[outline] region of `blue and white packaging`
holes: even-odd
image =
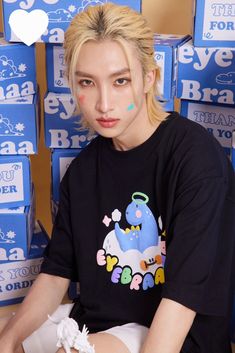
[[[0,264],[8,261],[24,260],[27,258],[31,244],[35,221],[35,196],[33,191],[33,195],[30,206],[26,206],[18,207],[7,209],[0,209]]]
[[[39,128],[38,94],[0,101],[0,155],[13,155],[17,154],[24,155],[34,154],[38,152]]]
[[[52,185],[52,198],[55,202],[59,201],[59,189],[60,183],[67,169],[72,161],[81,151],[81,149],[70,149],[72,150],[66,149],[54,149],[51,155],[51,163]]]
[[[69,93],[71,92],[69,87],[67,78],[66,77],[66,67],[64,57],[64,50],[62,45],[47,44],[46,47],[46,63],[47,81],[47,85],[48,91],[59,93]]]
[[[159,102],[164,110],[166,112],[170,112],[174,111],[174,98],[171,99],[167,101],[161,101]]]
[[[32,12],[36,9],[44,12],[43,16],[48,16],[48,25],[46,30],[37,41],[49,43],[63,43],[64,39],[64,34],[74,16],[83,11],[89,6],[102,5],[110,1],[108,0],[70,0],[72,1],[64,0],[32,0],[28,1],[10,0],[3,0],[3,6],[4,28],[5,36],[8,41],[16,42],[20,41],[19,37],[10,29],[9,20],[11,14],[18,10],[22,10],[21,16],[20,20],[24,22],[26,31],[30,31],[30,26],[27,27],[27,20],[30,25],[30,17]],[[121,5],[127,5],[139,12],[141,12],[141,0],[114,0],[111,2]],[[40,23],[40,16],[38,20]]]
[[[37,88],[36,81],[35,49],[33,45],[29,47],[23,44],[19,43],[15,44],[6,42],[0,35],[0,101],[17,97],[30,95],[35,93]]]
[[[30,205],[31,195],[31,183],[30,162],[28,156],[1,156],[0,161],[0,208],[8,208],[24,206]]]
[[[215,104],[211,104],[199,102],[181,100],[181,115],[186,117],[191,120],[198,123],[207,129],[220,143],[225,149],[228,155],[230,153],[232,144],[232,133],[235,127],[235,107],[233,106]]]
[[[23,300],[27,293],[29,289],[32,285],[37,276],[40,272],[41,265],[43,261],[43,254],[46,246],[47,246],[49,238],[45,231],[38,225],[37,225],[34,231],[29,256],[23,261],[11,261],[9,258],[9,261],[1,264],[0,283],[0,306],[10,305],[19,303]]]
[[[161,100],[165,101],[169,101],[175,96],[176,92],[176,87],[177,65],[177,51],[180,46],[191,38],[190,36],[186,35],[159,34],[158,34],[157,33],[154,37],[155,58],[156,62],[159,67],[161,71],[161,78],[157,88]]]
[[[86,146],[91,140],[94,136],[89,135],[88,130],[84,129],[80,130],[81,125],[79,124],[80,116],[74,114],[76,106],[73,98],[70,94],[49,92],[46,96],[44,100],[44,113],[45,143],[47,147],[52,148],[82,148]]]
[[[194,45],[200,47],[235,47],[235,5],[234,1],[230,0],[216,1],[218,0],[195,0],[194,30]]]
[[[235,104],[235,49],[229,48],[198,48],[193,46],[191,40],[179,48],[178,53],[178,74],[177,97],[182,99],[224,104]]]
[[[235,170],[235,129],[232,133],[232,146],[231,159],[234,170]]]

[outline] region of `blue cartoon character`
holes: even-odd
[[[83,0],[81,6],[78,10],[78,12],[82,12],[83,11],[89,6],[103,5],[108,1],[106,0]]]
[[[220,74],[216,77],[216,81],[218,84],[235,85],[235,72],[228,72],[230,73]]]
[[[165,279],[164,274],[164,265],[163,261],[165,257],[165,231],[163,235],[163,223],[160,216],[158,219],[158,225],[151,210],[147,205],[149,200],[148,196],[140,192],[135,192],[132,196],[132,201],[127,207],[125,211],[125,217],[130,226],[125,231],[121,229],[119,224],[123,215],[117,208],[112,212],[111,217],[105,215],[102,222],[108,228],[112,228],[105,237],[101,248],[97,252],[96,256],[97,264],[106,268],[106,271],[110,273],[110,278],[112,283],[119,283],[123,285],[128,285],[131,290],[146,290],[156,285],[164,283]],[[112,221],[116,222],[113,230]],[[159,236],[158,227],[161,232]]]
[[[12,60],[8,59],[5,55],[1,56],[0,57],[0,81],[3,81],[9,79],[20,77],[25,77],[26,75],[22,73],[22,72],[26,70],[26,66],[24,64],[20,64],[18,70],[17,68]],[[19,73],[18,71],[19,69]]]
[[[149,247],[158,245],[158,230],[156,221],[151,211],[147,205],[149,200],[148,196],[144,194],[139,192],[135,192],[132,196],[132,202],[128,206],[125,213],[127,222],[131,225],[131,229],[126,229],[125,233],[121,229],[118,222],[115,225],[115,233],[121,249],[125,251],[132,249],[137,249],[142,253]]]

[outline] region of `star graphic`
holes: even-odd
[[[15,129],[18,131],[22,131],[26,128],[25,127],[23,123],[18,123],[15,125]]]
[[[16,235],[14,231],[8,231],[6,235],[9,239],[14,239]]]
[[[27,67],[26,65],[22,63],[22,65],[21,63],[18,67],[18,70],[21,72],[25,72]]]
[[[106,214],[105,217],[104,217],[102,222],[106,225],[107,228],[109,226],[111,221],[112,221],[111,217],[110,219]]]
[[[69,11],[73,13],[74,11],[75,13],[76,7],[74,5],[70,5],[68,8]]]

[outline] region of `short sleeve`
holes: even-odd
[[[193,172],[193,158],[184,168],[183,177],[179,179],[175,193],[170,224],[167,232],[170,239],[167,249],[167,253],[165,265],[165,283],[163,287],[163,297],[173,300],[182,304],[201,314],[222,316],[227,314],[229,298],[231,290],[235,237],[235,209],[234,186],[234,175],[230,167],[226,169],[227,162],[225,157],[221,168],[217,168],[218,162],[213,163],[213,158],[219,157],[223,159],[220,155],[211,158],[209,154],[205,157],[197,154],[198,166],[197,171]],[[207,165],[214,167],[206,170]],[[206,157],[211,159],[207,163]]]
[[[67,172],[61,182],[60,187],[60,199],[58,211],[53,227],[52,232],[52,236],[50,241],[45,251],[44,256],[44,260],[41,267],[41,272],[62,277],[67,278],[73,281],[77,281],[78,279],[76,268],[75,256],[74,251],[73,240],[73,236],[71,228],[70,215],[70,200],[68,186],[68,172]]]

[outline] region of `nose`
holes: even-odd
[[[104,85],[98,89],[98,95],[96,105],[96,109],[101,113],[106,113],[112,110],[111,97],[110,87]]]

